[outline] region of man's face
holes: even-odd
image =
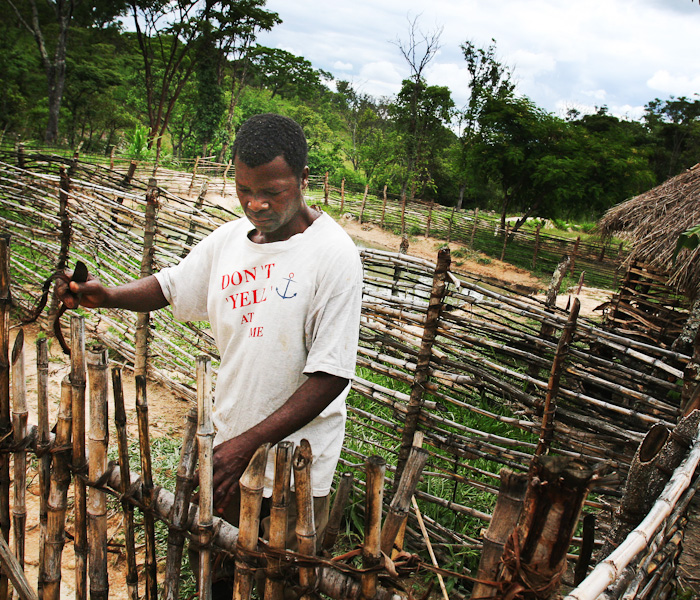
[[[301,231],[299,227],[303,220],[303,214],[306,207],[302,196],[308,181],[308,168],[305,169],[301,180],[297,178],[281,155],[268,163],[255,167],[249,167],[237,158],[234,163],[237,195],[246,216],[257,229],[252,238],[257,243],[265,243],[284,240]]]

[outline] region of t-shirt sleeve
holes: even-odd
[[[178,265],[161,270],[155,275],[162,289],[164,295],[170,304],[174,317],[180,321],[189,321],[208,320],[207,306],[209,282],[213,259],[213,249],[212,238],[218,233],[215,232],[195,246],[192,250]]]
[[[362,267],[359,255],[354,248],[342,257],[331,259],[326,276],[322,279],[306,324],[306,337],[309,350],[304,371],[307,375],[316,372],[323,372],[343,378],[352,379],[354,375],[358,343],[362,292]]]

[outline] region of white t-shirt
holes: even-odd
[[[362,268],[358,250],[343,229],[324,212],[304,232],[284,241],[264,244],[253,243],[247,236],[255,227],[245,218],[224,224],[196,246],[181,263],[158,273],[156,277],[178,321],[209,320],[221,358],[215,395],[214,420],[217,430],[215,444],[231,439],[260,422],[282,405],[307,378],[305,374],[323,372],[349,379],[354,377],[361,303]],[[287,438],[298,444],[304,438],[308,439],[313,450],[312,479],[314,496],[328,495],[342,445],[346,414],[345,401],[350,385],[313,421]],[[271,493],[275,452],[270,452],[266,474],[265,496]]]

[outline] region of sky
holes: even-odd
[[[417,29],[428,35],[440,31],[440,49],[425,71],[428,84],[448,86],[457,107],[462,107],[469,97],[468,76],[460,45],[468,40],[485,49],[495,39],[498,59],[512,70],[517,94],[527,96],[543,109],[562,117],[572,108],[584,114],[594,112],[596,107],[607,106],[610,113],[622,118],[638,120],[649,100],[684,96],[693,99],[700,91],[700,0],[292,0],[267,0],[266,8],[279,14],[284,23],[258,35],[258,44],[279,48],[307,58],[315,68],[331,72],[336,79],[351,81],[358,90],[376,97],[394,95],[411,72],[396,42],[407,42],[410,22],[416,18]]]

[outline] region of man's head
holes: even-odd
[[[302,128],[292,119],[284,116],[271,113],[266,113],[253,116],[243,123],[238,131],[232,148],[234,161],[237,159],[249,167],[256,167],[269,163],[278,156],[282,156],[297,178],[301,180],[307,163],[308,148],[306,139]]]

